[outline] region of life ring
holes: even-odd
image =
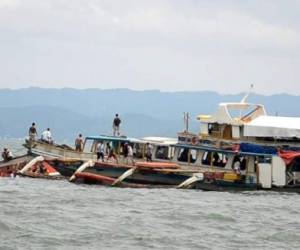
[[[199,139],[195,136],[191,138],[193,139],[191,141],[192,145],[195,145],[199,143]]]

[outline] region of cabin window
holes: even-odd
[[[228,158],[227,154],[222,153],[218,152],[213,152],[207,151],[203,153],[202,162],[203,165],[207,165],[217,167],[221,167],[223,168],[227,164]]]
[[[256,160],[257,162],[258,163],[266,163],[271,164],[272,160],[271,157],[259,156],[259,158],[258,156]]]
[[[173,159],[173,158],[175,154],[175,147],[171,147],[173,146],[169,147],[168,157],[169,159]]]
[[[169,148],[168,146],[157,146],[157,148],[155,154],[155,158],[160,159],[161,159],[165,160],[169,158],[168,156]]]
[[[82,150],[86,153],[96,152],[95,151],[95,146],[96,148],[95,144],[96,146],[96,141],[91,140],[87,140],[85,141],[84,150]]]
[[[134,149],[134,156],[137,158],[143,158],[145,155],[144,149],[144,145],[142,144],[137,144],[137,142],[134,146],[133,151]]]
[[[296,160],[295,158],[291,165],[290,170],[292,172],[300,172],[300,158],[296,158]]]
[[[181,162],[188,162],[188,150],[189,152],[188,148],[181,148],[179,151],[178,157],[177,160]]]
[[[239,166],[240,170],[246,170],[247,166],[247,164],[248,160],[246,156],[235,155],[233,159],[232,165],[232,169],[234,169],[235,166]]]
[[[212,153],[208,151],[207,151],[205,152],[204,152],[201,163],[204,165],[210,165],[211,163],[211,161]]]
[[[218,152],[213,152],[212,155],[212,166],[217,167],[223,167],[221,168],[225,167],[226,164],[228,160],[227,154],[222,153]]]
[[[195,163],[197,159],[197,150],[193,149],[191,149],[190,152],[190,161],[191,163]]]
[[[209,135],[218,137],[219,135],[220,137],[220,125],[216,123],[212,123],[208,125],[208,131]]]

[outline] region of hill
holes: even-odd
[[[215,92],[204,91],[200,92],[161,92],[157,90],[141,91],[135,91],[127,89],[104,90],[98,89],[86,89],[82,90],[65,88],[59,89],[25,88],[16,90],[0,89],[0,113],[2,118],[0,122],[0,137],[24,137],[32,121],[36,122],[40,131],[47,127],[51,128],[55,137],[59,139],[72,139],[80,132],[86,135],[91,134],[104,134],[111,133],[111,124],[115,113],[119,113],[122,120],[122,130],[124,134],[140,137],[148,135],[175,136],[177,131],[183,129],[183,112],[190,112],[192,117],[191,124],[191,130],[197,133],[199,125],[195,118],[199,113],[210,113],[214,112],[219,102],[225,102],[240,101],[244,95],[222,95]],[[269,114],[276,114],[284,116],[300,116],[300,97],[286,94],[267,96],[252,94],[249,98],[249,102],[261,103],[265,105]]]

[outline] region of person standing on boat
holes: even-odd
[[[80,135],[75,139],[75,150],[81,152],[83,151],[83,142],[84,144],[82,134],[78,134]]]
[[[51,144],[53,143],[52,136],[50,130],[50,128],[46,128],[48,129],[44,131],[41,135],[41,140],[44,142]]]
[[[37,130],[34,122],[33,122],[31,127],[29,129],[29,140],[34,141],[37,135]]]
[[[97,145],[96,152],[97,156],[97,160],[98,162],[101,158],[103,163],[104,161],[104,154],[105,150],[104,148],[104,144],[101,140]]]
[[[241,173],[241,163],[239,155],[236,155],[233,160],[233,169],[236,174],[240,175]]]
[[[147,161],[151,162],[152,160],[152,152],[153,148],[151,144],[147,142],[146,145],[146,161]]]
[[[126,163],[129,163],[134,164],[133,153],[133,149],[131,144],[128,144],[127,147],[127,152],[128,152],[127,156],[128,162]]]
[[[4,161],[9,161],[13,159],[13,155],[9,149],[8,148],[4,148],[2,153],[2,157]]]
[[[119,136],[120,134],[120,129],[121,119],[120,119],[118,114],[116,114],[114,119],[113,122],[113,135],[116,136],[116,135]]]

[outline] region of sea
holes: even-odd
[[[15,178],[0,178],[0,250],[26,249],[31,250],[116,249],[264,249],[300,249],[300,195],[296,194],[269,192],[263,191],[238,193],[220,192],[206,192],[198,190],[160,189],[146,189],[114,188],[92,185],[79,185],[63,180],[55,180],[35,179],[19,177]],[[11,145],[16,151],[21,146],[17,143]]]

